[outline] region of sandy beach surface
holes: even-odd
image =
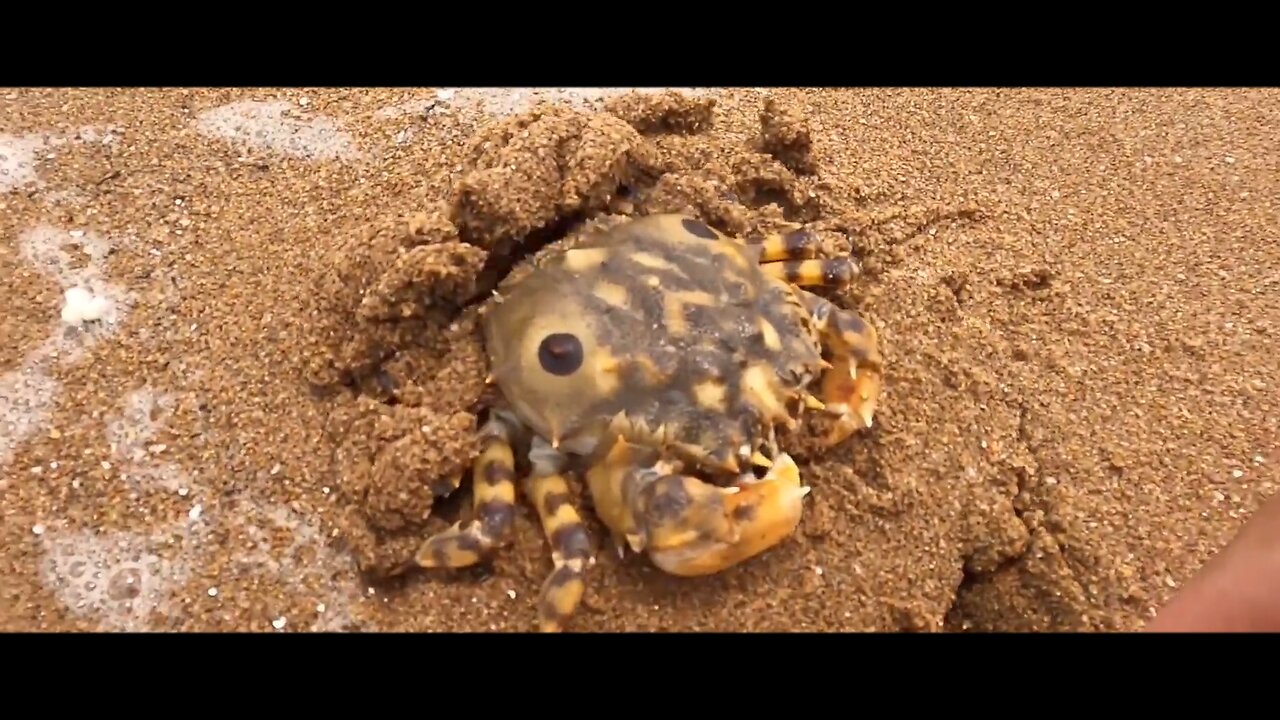
[[[484,293],[530,247],[637,212],[688,211],[727,232],[752,233],[803,222],[862,265],[861,277],[836,299],[878,327],[887,382],[874,427],[824,454],[796,447],[809,495],[800,531],[767,554],[715,577],[670,578],[636,555],[619,560],[591,512],[582,511],[600,551],[574,631],[792,631],[1136,630],[1275,492],[1280,394],[1279,93],[1272,89],[946,89],[522,90],[434,89],[0,89],[0,498],[0,630],[529,631],[551,557],[532,507],[520,503],[513,542],[486,567],[380,577],[430,534],[470,514],[469,484],[439,500],[432,489],[469,468],[487,367],[468,298]]]

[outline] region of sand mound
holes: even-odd
[[[726,232],[743,236],[801,222],[821,232],[829,253],[850,253],[873,270],[891,262],[905,227],[981,217],[978,207],[916,207],[905,213],[876,214],[856,181],[825,175],[812,155],[813,135],[800,113],[771,99],[762,106],[758,134],[746,142],[714,132],[714,98],[670,94],[626,95],[611,101],[598,113],[549,103],[483,128],[468,145],[465,166],[447,200],[403,222],[387,223],[343,246],[321,278],[321,295],[330,301],[334,322],[327,330],[332,353],[312,374],[317,386],[334,391],[331,430],[339,444],[341,489],[351,512],[351,542],[362,568],[377,573],[402,560],[429,533],[470,512],[466,479],[476,445],[473,434],[484,401],[486,364],[476,328],[476,310],[499,280],[533,253],[576,240],[584,232],[639,214],[685,211]],[[812,455],[804,439],[793,449],[807,476],[822,487],[805,523],[803,542],[815,542],[857,520],[834,507],[871,500],[872,511],[894,515],[924,489],[914,487],[894,461],[919,441],[902,437],[887,440],[879,428],[824,457]],[[1029,534],[1011,505],[1012,483],[1001,492],[985,489],[987,511],[952,534],[957,568],[964,562],[976,572],[990,571],[1025,548]],[[979,410],[973,400],[956,397],[946,422],[978,421]],[[874,272],[850,294],[861,296],[876,286]],[[457,477],[464,477],[463,488],[442,502]],[[906,624],[927,624],[919,613],[907,612]],[[448,504],[442,521],[436,507]]]

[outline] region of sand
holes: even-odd
[[[468,466],[486,366],[475,332],[475,302],[530,251],[640,211],[689,210],[726,232],[753,232],[802,221],[862,263],[862,277],[836,299],[878,326],[888,369],[876,426],[826,454],[795,447],[811,495],[800,532],[762,557],[709,579],[668,578],[636,555],[618,561],[590,512],[584,512],[601,552],[573,630],[937,631],[1138,629],[1276,490],[1280,299],[1277,198],[1280,95],[1271,90],[708,90],[632,97],[603,89],[505,94],[491,90],[14,90],[0,91],[0,276],[5,278],[0,331],[0,630],[529,631],[550,556],[531,507],[520,507],[513,544],[483,568],[380,577],[428,535],[471,511],[467,484],[446,499],[434,496]],[[79,285],[106,299],[106,317],[77,328],[60,320],[65,290]]]

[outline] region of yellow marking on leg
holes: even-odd
[[[596,515],[612,534],[615,544],[621,549],[624,537],[635,532],[634,521],[623,494],[624,475],[634,467],[634,452],[622,434],[618,434],[605,457],[586,470],[586,480]]]
[[[842,287],[849,284],[856,273],[853,261],[847,257],[797,260],[788,260],[763,263],[760,268],[767,275],[802,287],[819,286]]]
[[[760,254],[760,262],[766,263],[784,260],[798,260],[816,258],[820,249],[820,244],[817,236],[803,229],[783,233],[772,233],[757,241],[748,243],[759,248]]]
[[[543,632],[557,632],[563,630],[580,603],[585,591],[585,571],[594,561],[589,535],[579,515],[571,503],[571,495],[563,476],[557,474],[525,479],[526,494],[537,508],[544,534],[551,546],[554,568],[542,585],[539,601],[539,629]]]
[[[473,499],[474,517],[464,525],[460,522],[426,540],[417,551],[414,560],[418,566],[426,568],[460,568],[474,565],[487,559],[494,551],[508,542],[514,519],[515,491],[515,476],[513,452],[505,433],[496,422],[491,422],[485,429],[481,450],[473,465]]]

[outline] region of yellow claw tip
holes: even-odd
[[[790,479],[792,475],[797,481],[799,474],[798,466],[788,453],[782,452],[773,462],[773,466],[770,471],[766,476],[766,479],[774,478],[781,479]]]
[[[821,400],[810,394],[805,394],[803,399],[806,407],[815,410],[823,410],[827,407]]]

